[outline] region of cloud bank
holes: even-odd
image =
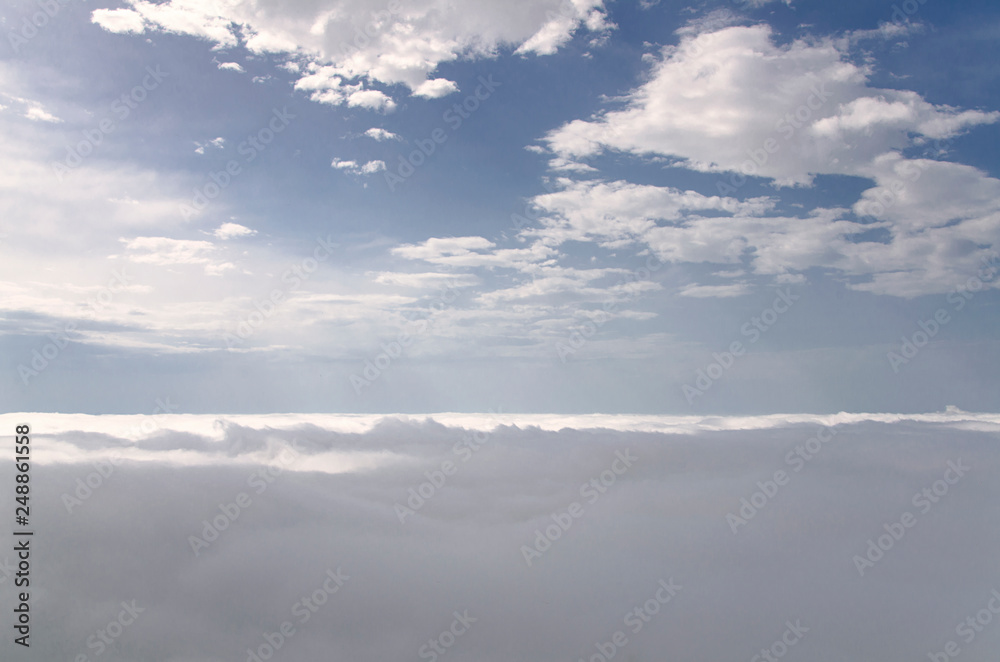
[[[597,419],[465,414],[428,417],[85,417],[21,414],[0,419],[33,422],[38,460],[32,480],[39,527],[34,608],[46,618],[32,651],[41,659],[242,661],[276,646],[275,659],[317,660],[434,658],[457,660],[589,659],[612,646],[623,659],[750,659],[786,636],[797,659],[912,660],[943,649],[961,619],[985,607],[1000,570],[991,543],[996,510],[982,507],[998,498],[997,416],[952,412],[919,416],[853,415],[743,418],[625,417]],[[1000,631],[988,629],[961,645],[966,660],[987,660]],[[107,628],[125,608],[142,609],[125,628]],[[98,657],[96,643],[110,631],[119,633]],[[915,523],[897,530],[906,512]]]

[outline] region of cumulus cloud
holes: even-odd
[[[928,102],[912,91],[869,88],[867,70],[850,62],[832,41],[797,41],[781,46],[775,44],[768,25],[726,27],[718,30],[683,35],[678,46],[666,46],[648,81],[629,93],[625,109],[606,112],[591,120],[574,120],[550,132],[545,139],[551,149],[564,159],[579,160],[611,149],[643,156],[677,157],[685,167],[704,172],[732,172],[767,177],[784,186],[809,184],[816,174],[866,175],[871,162],[883,153],[908,146],[914,134],[933,139],[947,138],[971,126],[997,121],[1000,112],[960,111]]]
[[[443,97],[458,91],[458,86],[452,81],[441,78],[426,81],[417,87],[412,94],[430,99]]]
[[[622,630],[618,654],[653,660],[666,649],[677,660],[749,659],[781,637],[789,621],[806,629],[792,651],[836,660],[894,650],[900,659],[918,659],[943,647],[963,618],[985,608],[998,567],[982,505],[998,499],[997,416],[951,413],[924,415],[839,414],[827,416],[707,417],[449,415],[433,416],[84,417],[35,414],[36,462],[48,488],[33,492],[44,553],[33,557],[32,572],[47,580],[34,605],[46,605],[46,636],[37,640],[37,654],[46,659],[73,658],[132,601],[143,610],[105,653],[105,659],[245,660],[288,622],[280,653],[301,660],[414,658],[453,624],[455,612],[475,619],[460,636],[443,638],[454,660],[588,659]],[[883,536],[908,511],[916,524],[888,543]],[[886,550],[873,566],[858,565],[874,540]],[[706,636],[705,614],[727,624],[723,632]],[[23,419],[3,414],[6,430]],[[0,477],[10,485],[12,465],[5,465]],[[934,501],[918,495],[935,484]]]
[[[257,231],[236,223],[228,222],[222,224],[211,233],[217,238],[224,240],[235,238],[255,235]]]
[[[245,69],[239,63],[235,62],[223,62],[218,64],[218,68],[221,70],[225,70],[232,71],[239,73],[245,73]]]
[[[496,244],[484,238],[476,236],[444,238],[431,238],[419,244],[411,245],[403,245],[392,249],[392,253],[409,259],[421,259],[431,261],[443,257],[461,257],[466,256],[474,252],[493,248]]]
[[[404,85],[415,95],[434,99],[458,90],[452,81],[431,76],[439,64],[463,58],[491,57],[501,46],[514,45],[520,54],[552,54],[578,31],[602,34],[613,27],[607,20],[602,0],[553,0],[477,1],[423,0],[405,3],[370,0],[325,0],[318,4],[283,4],[264,7],[246,0],[208,0],[201,2],[174,0],[156,4],[145,0],[127,0],[123,8],[94,10],[92,20],[108,31],[123,33],[159,31],[188,35],[208,41],[220,50],[242,44],[255,53],[284,54],[299,62],[291,62],[290,71],[304,69],[297,88],[311,91],[311,100],[336,105],[343,104],[384,111],[391,110],[396,103],[374,85]]]
[[[394,110],[396,106],[395,102],[386,94],[378,90],[361,90],[350,93],[347,97],[347,102],[350,107],[360,107],[387,112]]]
[[[524,231],[523,236],[538,237],[547,244],[558,245],[566,241],[594,241],[611,248],[629,244],[646,235],[663,222],[675,222],[693,215],[722,212],[745,215],[758,215],[770,209],[774,203],[766,198],[756,198],[743,201],[728,197],[703,195],[694,191],[682,191],[674,188],[635,184],[620,180],[612,182],[592,181],[578,182],[566,179],[561,181],[563,189],[533,197],[533,203],[548,214],[541,220],[542,228]]]
[[[381,128],[374,127],[365,131],[365,135],[379,142],[382,142],[388,140],[398,140],[401,138],[396,134]]]
[[[92,16],[92,21],[110,32],[119,33],[139,33],[143,31],[145,27],[143,16],[140,12],[129,9],[98,9],[93,11]]]
[[[343,160],[334,158],[331,163],[331,167],[356,175],[370,175],[385,170],[386,166],[383,160],[374,160],[361,164],[353,160]]]
[[[851,39],[802,40],[776,45],[770,26],[733,26],[734,14],[718,11],[680,30],[680,44],[663,48],[646,81],[623,97],[624,107],[569,122],[547,133],[544,141],[553,155],[549,167],[562,174],[561,191],[535,196],[533,203],[549,212],[539,227],[520,234],[555,245],[567,240],[591,241],[611,249],[630,244],[647,245],[664,261],[750,265],[750,272],[787,282],[813,266],[837,270],[852,277],[850,288],[904,297],[949,291],[977,271],[1000,238],[996,232],[998,181],[974,168],[952,163],[903,157],[903,150],[947,140],[972,127],[1000,120],[1000,113],[931,104],[914,91],[871,88],[869,70],[852,62],[844,49]],[[622,152],[653,161],[667,159],[671,165],[720,174],[714,186],[718,196],[629,183],[600,181],[600,171],[586,162],[608,152]],[[781,187],[810,185],[818,174],[857,176],[874,183],[850,209],[808,209],[798,218],[769,216],[782,195]],[[736,198],[749,175],[772,180],[777,196],[744,200]],[[684,292],[689,296],[744,292],[743,286],[694,283]],[[591,177],[585,181],[572,181],[573,174]]]

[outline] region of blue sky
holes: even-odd
[[[11,4],[2,11],[0,251],[0,390],[6,410],[149,414],[165,396],[187,413],[476,411],[740,414],[783,412],[994,410],[998,400],[997,281],[1000,203],[998,48],[1000,9],[988,2],[829,3],[477,2],[83,2]]]

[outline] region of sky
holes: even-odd
[[[30,588],[32,624],[28,650],[16,645],[8,625],[15,602],[12,539],[0,551],[0,601],[5,615],[0,654],[5,660],[88,662],[213,662],[387,660],[446,662],[661,660],[909,661],[958,659],[964,662],[993,661],[1000,641],[1000,569],[996,549],[1000,416],[953,411],[923,415],[815,414],[735,417],[627,415],[382,416],[376,415],[0,415],[2,430],[29,423],[32,452]],[[0,463],[0,481],[12,485],[13,462]]]
[[[180,413],[330,412],[335,413],[508,412],[574,414],[753,415],[781,413],[997,411],[1000,349],[996,338],[1000,228],[999,6],[990,2],[741,2],[446,0],[167,0],[7,2],[0,17],[0,374],[3,411],[155,414],[167,400]]]

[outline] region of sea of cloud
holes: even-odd
[[[950,649],[969,662],[989,659],[1000,643],[1000,602],[990,592],[1000,588],[998,450],[999,415],[949,411],[935,414],[774,415],[757,417],[555,416],[513,414],[193,416],[0,415],[0,430],[32,425],[32,647],[15,647],[9,632],[15,596],[12,543],[0,548],[0,597],[7,633],[0,642],[2,659],[92,661],[403,660],[628,660],[911,660]],[[13,491],[12,463],[0,463],[0,491]]]

